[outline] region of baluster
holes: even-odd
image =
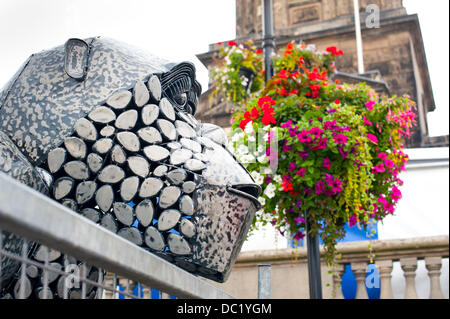
[[[163,292],[161,292],[161,299],[170,299],[170,294]]]
[[[442,260],[441,262],[441,257],[426,257],[424,258],[426,267],[428,271],[428,274],[430,278],[430,294],[429,299],[444,299],[444,297],[440,284],[441,266]]]
[[[345,271],[345,268],[343,264],[336,264],[333,269],[333,290],[334,294],[333,299],[344,299],[344,295],[343,297],[341,282],[342,284],[342,277]]]
[[[417,258],[415,257],[412,257],[408,258],[401,258],[400,261],[401,266],[404,272],[405,282],[406,283],[405,290],[405,299],[418,299],[418,297],[415,286],[415,281],[417,265]]]
[[[114,286],[114,276],[112,273],[108,272],[105,277],[105,283],[104,281],[105,286],[113,288]],[[105,288],[102,299],[114,299],[114,296],[115,292]]]
[[[363,262],[359,262],[355,263],[352,263],[351,266],[354,274],[356,278],[357,286],[357,290],[356,294],[355,299],[368,299],[368,296],[365,283],[365,279],[367,272],[367,263]]]
[[[375,261],[376,266],[379,273],[380,279],[381,288],[380,293],[380,299],[393,299],[392,286],[391,282],[393,266],[392,260],[380,260],[382,261],[376,260],[378,261]]]
[[[146,286],[144,286],[142,287],[143,295],[143,299],[151,299],[151,288]]]

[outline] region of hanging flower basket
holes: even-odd
[[[282,234],[291,236],[298,241],[305,237],[306,211],[311,225],[311,232],[321,237],[326,252],[325,259],[331,266],[336,257],[335,244],[345,236],[345,224],[354,225],[367,229],[370,222],[383,220],[387,216],[393,214],[397,203],[402,196],[399,187],[403,184],[398,174],[404,170],[408,156],[402,152],[404,139],[410,137],[410,129],[415,123],[415,104],[407,97],[381,97],[366,84],[348,85],[330,81],[330,75],[336,71],[335,59],[344,53],[335,47],[329,47],[322,53],[311,45],[289,43],[283,52],[273,59],[275,75],[252,99],[246,100],[233,116],[232,133],[230,147],[234,150],[236,158],[250,171],[255,181],[262,186],[263,192],[259,199],[263,207],[256,215],[253,222],[253,230],[262,225],[271,224]]]

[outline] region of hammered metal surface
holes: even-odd
[[[90,47],[89,65],[84,82],[70,78],[64,71],[64,46],[58,47],[32,56],[29,62],[3,94],[4,102],[0,107],[0,124],[6,135],[30,161],[44,171],[51,171],[46,178],[55,181],[50,193],[53,198],[119,235],[191,272],[221,282],[226,280],[244,241],[258,204],[256,198],[260,190],[249,174],[225,147],[227,135],[217,126],[200,124],[193,116],[201,89],[195,78],[195,69],[191,63],[169,64],[163,60],[109,39],[91,38],[86,40]],[[47,154],[58,148],[66,151],[67,157],[56,157],[56,165]],[[70,189],[60,182],[74,181]]]
[[[166,61],[141,50],[107,38],[99,37],[85,40],[90,45],[89,68],[85,80],[81,82],[68,76],[64,71],[64,46],[59,46],[53,49],[33,54],[18,78],[3,89],[4,94],[8,95],[0,106],[0,127],[13,141],[21,151],[34,164],[41,164],[49,150],[60,145],[64,138],[73,132],[75,123],[79,118],[84,116],[97,106],[103,104],[112,93],[121,89],[130,89],[139,80],[144,80],[149,74],[167,72]]]

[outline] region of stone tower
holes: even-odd
[[[357,63],[353,0],[273,0],[275,39],[277,48],[283,47],[290,41],[313,43],[320,49],[324,49],[328,46],[334,45],[343,50],[345,54],[337,58],[337,66],[341,80],[352,83],[364,81],[381,93],[392,95],[408,94],[417,104],[418,124],[412,137],[407,143],[407,147],[448,146],[448,136],[436,137],[429,137],[426,114],[435,109],[434,101],[421,32],[417,14],[407,14],[401,0],[359,0],[364,62],[366,73],[357,74]],[[261,45],[262,0],[236,0],[236,42],[252,39],[257,45]],[[209,96],[213,89],[210,85],[209,90],[202,96],[197,115],[200,119],[228,127],[232,107],[218,97],[211,104]],[[218,45],[211,44],[208,52],[197,55],[209,70],[213,63],[212,55],[218,50]],[[379,25],[365,22],[374,14],[373,8],[379,12]],[[368,5],[372,10],[368,11]]]

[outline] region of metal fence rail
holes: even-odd
[[[114,297],[122,296],[132,298],[145,296],[141,290],[146,290],[148,296],[150,287],[179,298],[200,298],[223,299],[233,298],[232,296],[203,280],[154,255],[109,231],[47,197],[5,175],[0,172],[0,261],[2,255],[22,263],[20,280],[24,280],[28,265],[42,269],[43,278],[42,297],[47,297],[48,278],[52,272],[68,277],[75,276],[64,269],[58,269],[51,267],[48,261],[49,250],[45,251],[45,260],[41,263],[31,260],[25,254],[26,249],[22,249],[22,257],[3,249],[1,241],[1,231],[7,231],[22,236],[28,240],[36,242],[86,262],[82,266],[81,273],[77,279],[81,281],[80,298],[86,297],[86,293],[90,291],[89,287],[97,287],[96,298],[104,297],[108,292]],[[112,285],[104,284],[103,271],[99,271],[99,275],[96,281],[86,278],[90,265],[97,267],[113,275]],[[118,286],[119,282],[118,277],[126,278],[121,290]],[[23,295],[25,284],[20,285],[19,297]],[[130,293],[132,286],[138,289],[138,294]],[[64,280],[64,297],[66,297],[66,285]]]

